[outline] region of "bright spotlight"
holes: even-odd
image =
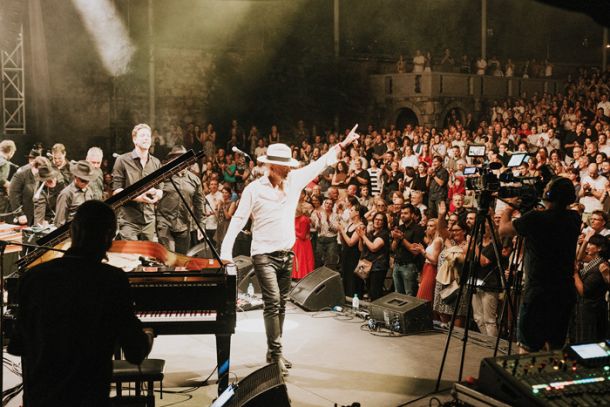
[[[111,76],[118,76],[126,73],[132,57],[135,51],[135,47],[132,43],[129,37],[128,32],[111,0],[72,0],[79,13],[87,30],[92,37],[96,48],[101,58],[104,67]]]

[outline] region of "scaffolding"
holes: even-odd
[[[1,50],[1,63],[2,85],[3,135],[22,135],[26,133],[26,107],[24,71],[23,26],[21,26],[19,34],[17,36],[15,47],[9,51]]]

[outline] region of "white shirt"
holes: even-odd
[[[417,168],[418,164],[419,164],[419,160],[417,156],[413,154],[409,155],[411,156],[406,156],[406,155],[402,158],[400,163],[400,167],[404,169],[405,167]]]
[[[273,186],[266,175],[252,182],[244,189],[237,209],[232,218],[221,247],[220,257],[224,260],[232,260],[232,255],[235,239],[246,224],[249,218],[252,217],[252,233],[251,256],[283,250],[291,250],[295,242],[295,213],[301,192],[310,181],[319,174],[328,166],[336,163],[339,147],[333,147],[319,159],[302,168],[291,171],[284,182],[284,190]]]
[[[590,195],[589,196],[580,197],[579,203],[580,201],[585,207],[584,213],[591,213],[596,210],[600,210],[604,208],[600,200],[594,196]],[[581,178],[581,185],[588,183],[591,187],[593,189],[600,191],[605,189],[608,181],[604,176],[598,176],[595,180],[588,175]]]

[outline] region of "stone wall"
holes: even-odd
[[[114,79],[106,75],[99,66],[92,65],[85,69],[60,70],[57,66],[51,75],[52,87],[51,107],[53,128],[52,133],[46,137],[34,135],[35,139],[47,139],[49,144],[62,141],[68,148],[72,157],[80,156],[93,144],[101,145],[110,151],[117,147],[123,150],[131,148],[128,137],[130,128],[136,123],[144,122],[149,123],[148,74],[146,62],[139,61],[136,72]],[[159,48],[156,52],[155,80],[156,102],[156,127],[162,131],[173,125],[191,123],[205,124],[205,110],[208,100],[210,78],[208,74],[213,63],[213,54],[197,50],[185,49]]]

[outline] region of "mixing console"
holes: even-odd
[[[610,406],[610,350],[605,342],[571,347],[564,352],[535,353],[484,359],[481,363],[479,375],[479,388],[481,392],[515,406],[559,406],[563,407],[574,406]]]

